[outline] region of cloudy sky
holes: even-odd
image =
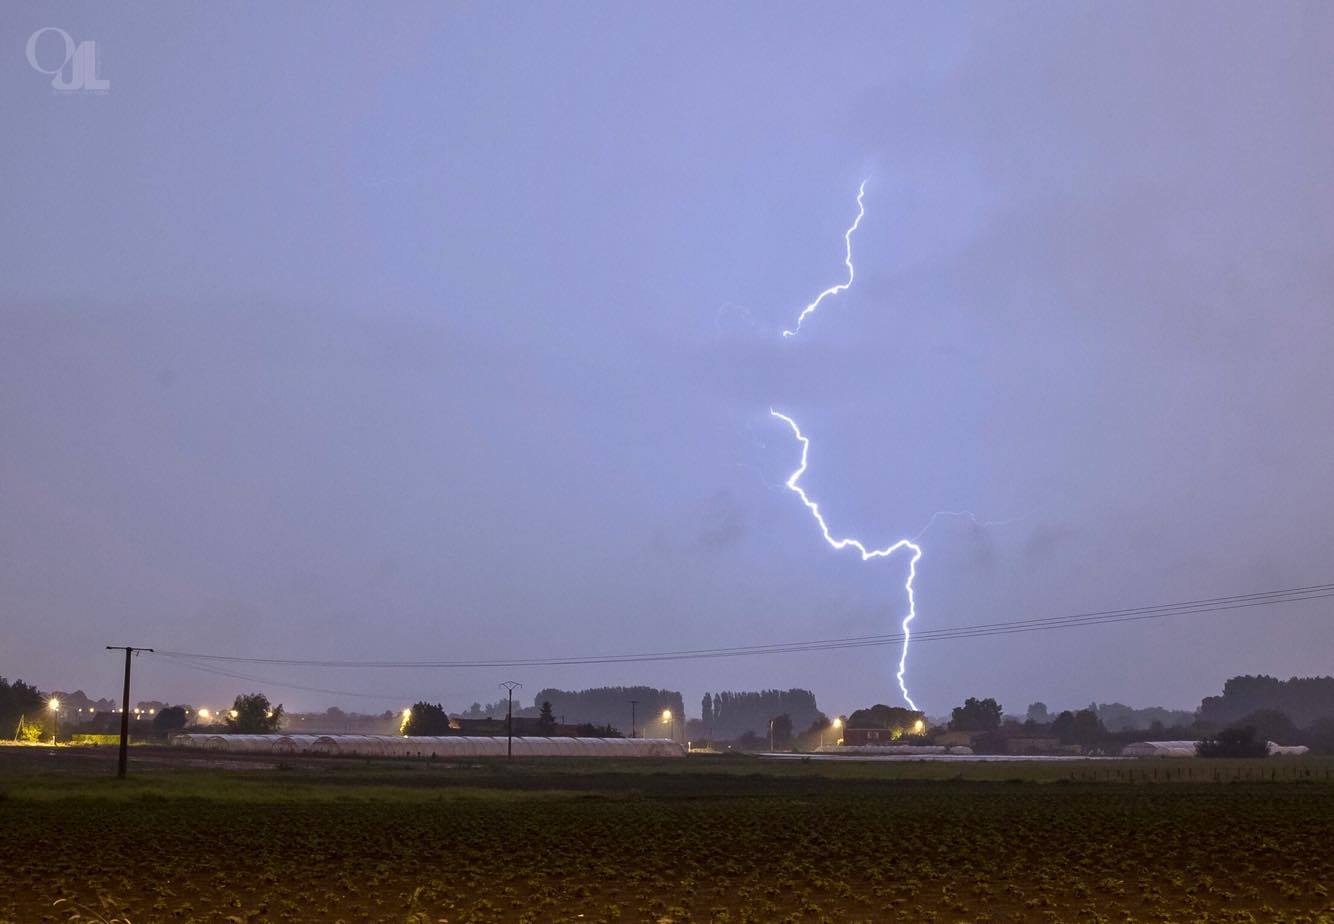
[[[274,657],[430,659],[583,655],[780,642],[893,632],[904,608],[904,557],[868,564],[829,548],[785,481],[800,449],[769,407],[791,413],[813,442],[805,485],[837,531],[882,546],[920,531],[936,510],[972,510],[979,519],[941,518],[922,538],[917,627],[942,628],[1334,582],[1334,172],[1334,8],[1325,3],[975,5],[431,4],[293,6],[76,3],[12,8],[0,34],[0,674],[107,696],[118,689],[120,664],[104,644]],[[1028,702],[1195,705],[1233,673],[1334,673],[1334,600],[1096,628],[922,644],[909,657],[908,687],[931,715],[978,694],[1020,712]],[[898,700],[891,647],[728,660],[507,670],[369,671],[246,666],[267,684],[201,673],[155,658],[140,661],[136,694],[205,703],[258,685],[292,707],[388,708],[421,697],[464,708],[512,676],[530,689],[642,682],[682,690],[694,711],[703,690],[808,686],[830,712]],[[27,58],[29,36],[47,25],[94,44],[104,92],[60,91]],[[843,240],[864,179],[866,218],[853,241],[857,280],[786,341],[778,335],[814,295],[843,278]],[[37,40],[36,63],[54,70],[66,49],[54,31]]]

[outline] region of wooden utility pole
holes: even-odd
[[[512,760],[512,702],[513,690],[516,688],[521,688],[523,684],[513,681],[506,681],[498,685],[507,690],[508,695],[507,716],[507,758]]]
[[[122,780],[127,777],[129,724],[130,682],[132,655],[137,652],[153,652],[152,648],[140,648],[129,646],[106,646],[107,650],[125,650],[125,663],[122,708],[117,777]]]
[[[636,736],[636,709],[638,702],[637,700],[629,700],[632,708],[632,720],[631,737],[633,740]]]

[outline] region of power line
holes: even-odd
[[[362,669],[543,667],[708,659],[834,650],[900,644],[904,638],[902,633],[767,644],[604,655],[440,661],[376,661],[293,658],[261,658],[161,650],[159,656],[197,661]],[[1225,612],[1231,610],[1329,598],[1334,596],[1334,583],[1120,609],[1095,611],[1062,616],[977,624],[966,626],[913,632],[913,640],[954,640],[1160,619],[1170,616]]]

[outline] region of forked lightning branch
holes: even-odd
[[[810,498],[799,482],[808,465],[809,441],[792,418],[770,408],[770,414],[788,424],[801,446],[801,463],[785,482],[787,488],[796,494],[815,519],[826,542],[836,550],[851,548],[859,553],[863,561],[889,557],[902,550],[911,554],[905,588],[908,609],[901,623],[903,640],[896,676],[902,697],[913,710],[917,708],[908,691],[905,678],[910,638],[910,625],[915,617],[914,583],[917,564],[922,554],[921,548],[910,539],[901,539],[881,549],[870,549],[856,538],[835,538],[821,512],[818,504]],[[866,180],[859,187],[857,198],[858,211],[855,219],[845,233],[845,264],[848,274],[847,281],[825,289],[801,311],[793,328],[781,332],[784,338],[794,337],[800,330],[805,319],[816,311],[824,300],[847,290],[852,285],[855,275],[852,259],[852,236],[859,227],[865,213],[863,202]]]

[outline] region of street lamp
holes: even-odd
[[[671,709],[664,709],[662,713],[662,722],[669,725],[669,735],[674,742],[675,738],[674,731],[673,715]]]
[[[837,732],[842,726],[842,719],[839,717],[835,717],[831,724],[833,729]],[[824,733],[824,727],[821,730],[821,747],[824,747],[825,742]]]
[[[48,702],[48,708],[51,710],[53,718],[52,737],[52,744],[56,744],[56,738],[58,730],[58,725],[60,702],[58,698],[52,697]]]

